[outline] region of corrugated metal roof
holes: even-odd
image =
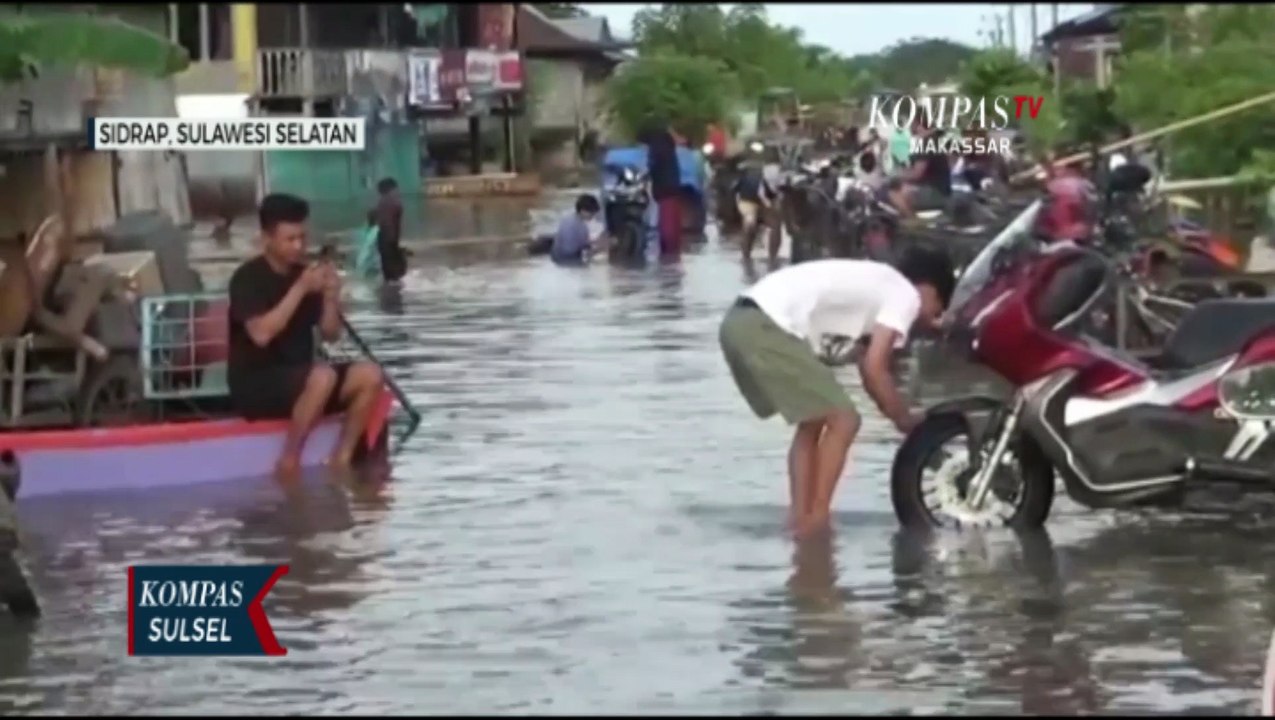
[[[1059,24],[1041,36],[1041,43],[1049,44],[1060,38],[1081,37],[1114,33],[1118,30],[1118,14],[1125,9],[1126,4],[1096,4],[1094,9]]]
[[[609,58],[630,45],[615,41],[605,19],[589,16],[557,20],[549,18],[531,4],[520,4],[518,10],[518,48],[529,53],[542,52],[601,54]]]

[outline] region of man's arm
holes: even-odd
[[[904,433],[908,432],[915,423],[907,402],[899,391],[889,367],[895,341],[899,336],[899,332],[889,327],[878,324],[873,329],[867,350],[860,361],[860,371],[865,389],[883,414],[892,421],[899,430]]]
[[[260,308],[261,302],[249,276],[239,275],[232,279],[229,290],[232,319],[242,322],[249,337],[259,347],[265,347],[286,327],[308,293],[306,274],[302,274],[278,303],[272,307]]]
[[[323,292],[322,307],[319,322],[320,334],[324,341],[331,343],[336,341],[341,337],[343,326],[341,318],[340,295],[340,287],[334,266],[326,269],[330,273],[328,281]]]

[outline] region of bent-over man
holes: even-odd
[[[735,384],[756,416],[765,419],[777,414],[796,428],[788,456],[791,503],[789,521],[800,536],[827,526],[835,489],[860,426],[860,415],[830,368],[819,360],[811,343],[825,335],[839,335],[866,346],[858,361],[864,388],[886,418],[905,434],[917,422],[889,369],[893,349],[903,346],[914,325],[931,326],[937,322],[955,285],[951,264],[944,254],[916,252],[905,258],[899,268],[870,260],[826,259],[793,265],[773,272],[740,294],[720,325],[719,342]]]

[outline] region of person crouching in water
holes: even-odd
[[[271,194],[262,199],[258,212],[264,252],[239,266],[229,281],[229,349],[227,373],[231,403],[248,420],[291,419],[277,468],[281,476],[291,476],[299,471],[303,446],[312,428],[325,413],[346,413],[339,441],[328,462],[336,467],[350,464],[383,386],[381,369],[373,362],[329,363],[316,359],[315,330],[328,342],[335,342],[342,333],[339,275],[332,261],[305,263],[309,207],[305,200],[286,194]]]
[[[400,243],[403,211],[396,181],[391,178],[384,178],[378,182],[378,201],[372,212],[378,230],[377,244],[382,276],[386,282],[398,282],[406,273],[406,258]]]
[[[823,259],[777,269],[740,294],[720,325],[719,343],[735,384],[756,416],[765,419],[777,414],[796,428],[787,459],[791,502],[788,521],[798,535],[806,535],[827,526],[834,492],[861,422],[859,413],[833,373],[816,355],[810,342],[825,334],[844,336],[867,345],[857,360],[863,385],[884,416],[905,435],[917,422],[890,372],[892,351],[903,346],[912,327],[936,326],[955,285],[951,262],[944,253],[913,251],[897,267],[871,260]]]
[[[550,251],[551,260],[557,264],[576,265],[585,263],[595,246],[589,225],[599,213],[601,209],[598,199],[590,194],[583,194],[577,198],[573,213],[563,218],[555,233]]]

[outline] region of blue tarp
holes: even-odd
[[[702,196],[704,192],[703,162],[702,153],[697,150],[679,146],[676,150],[682,185],[694,191]],[[645,144],[631,147],[609,149],[601,162],[604,168],[609,165],[630,166],[644,172],[648,171],[647,158],[647,150]],[[610,186],[613,179],[610,173],[604,173],[603,187]]]
[[[640,145],[626,148],[613,148],[607,151],[602,161],[603,172],[602,179],[602,197],[605,197],[606,190],[613,186],[618,179],[615,174],[606,170],[607,166],[632,167],[643,172],[648,172],[646,145]],[[703,203],[705,180],[703,173],[704,165],[702,152],[679,146],[676,150],[682,186],[698,195]],[[657,231],[658,217],[658,206],[652,202],[647,209],[646,216],[647,232],[644,240],[647,246],[646,253],[650,258],[658,253]]]

